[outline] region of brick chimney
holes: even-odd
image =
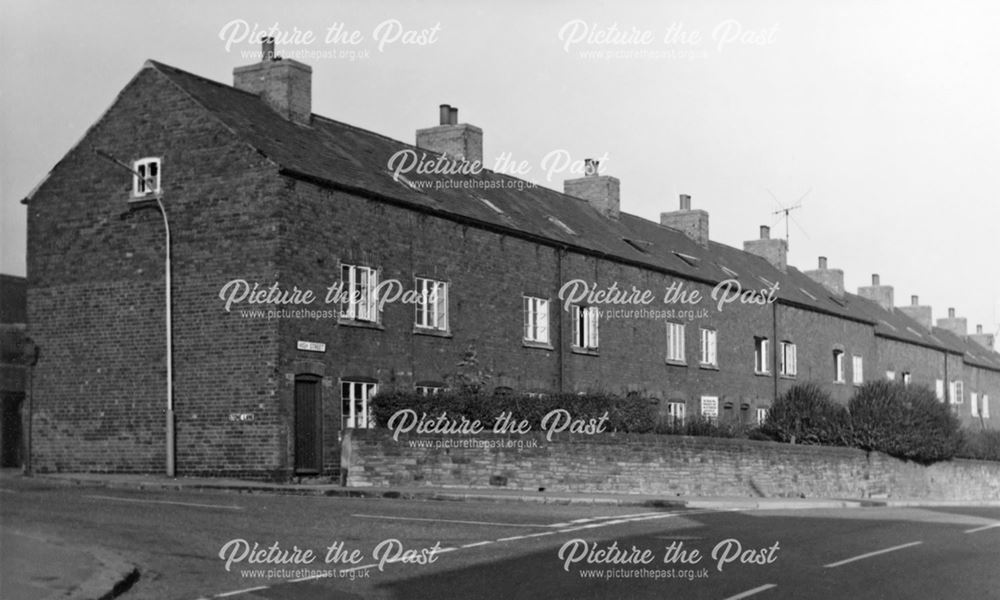
[[[443,103],[439,108],[439,126],[416,130],[416,147],[423,149],[444,154],[454,159],[482,165],[483,159],[483,133],[481,128],[468,124],[458,124],[458,108]]]
[[[677,229],[702,246],[707,248],[709,241],[709,213],[704,210],[691,208],[691,195],[681,194],[679,198],[679,210],[671,212],[663,212],[660,216],[660,225]]]
[[[981,324],[976,326],[976,333],[969,335],[969,339],[988,350],[993,350],[995,341],[993,334],[985,333],[983,331],[983,327]]]
[[[949,331],[961,337],[965,337],[968,333],[967,328],[967,319],[963,317],[962,318],[956,317],[955,308],[948,308],[948,318],[937,319],[937,325],[938,327]]]
[[[872,286],[858,287],[858,295],[878,303],[882,308],[888,311],[892,311],[894,307],[894,287],[880,284],[880,276],[877,274],[872,274]]]
[[[262,59],[259,63],[238,67],[233,70],[234,86],[238,89],[260,96],[263,101],[286,119],[296,123],[308,125],[311,118],[311,83],[312,71],[311,67],[298,61],[276,57],[274,51],[274,37],[264,37],[262,41]]]
[[[785,239],[770,239],[770,227],[763,224],[760,228],[760,239],[747,241],[744,242],[744,251],[764,258],[776,268],[783,272],[787,271],[787,261],[788,245]]]
[[[899,306],[895,308],[919,323],[925,329],[929,331],[932,330],[933,325],[932,310],[932,306],[923,306],[919,304],[919,297],[916,295],[911,295],[911,304],[908,306]]]
[[[612,219],[618,219],[620,212],[620,179],[611,176],[599,174],[600,162],[594,159],[585,159],[585,173],[583,177],[564,181],[564,193],[585,200],[605,216]]]
[[[818,268],[814,270],[805,271],[804,274],[823,286],[832,293],[837,296],[843,296],[845,292],[844,283],[844,272],[840,269],[829,269],[828,264],[827,257],[820,256],[818,260]]]

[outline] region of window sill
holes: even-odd
[[[362,321],[350,319],[342,319],[337,320],[338,325],[357,328],[379,330],[381,331],[385,329],[381,323],[376,322]]]
[[[570,349],[573,354],[577,354],[591,356],[599,356],[598,348],[586,348],[574,346]]]
[[[754,375],[760,377],[770,377],[772,372],[768,371],[756,371],[755,370]]]
[[[550,344],[546,342],[541,342],[526,340],[522,340],[522,346],[526,348],[547,350],[550,351],[554,350],[554,347]]]
[[[699,368],[704,370],[719,371],[719,368],[717,364],[701,363],[700,362],[699,367]]]
[[[453,334],[447,330],[443,330],[427,328],[417,327],[415,326],[412,332],[415,335],[419,335],[443,338],[452,338]]]
[[[834,379],[833,384],[838,385],[845,385],[846,383],[845,381],[841,380],[835,380]]]
[[[793,380],[797,379],[797,375],[793,374],[780,374],[779,377],[784,380]]]
[[[669,366],[684,367],[688,367],[686,361],[670,359],[665,359],[665,364]]]

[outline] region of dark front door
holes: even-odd
[[[24,394],[19,392],[3,392],[2,397],[2,413],[0,413],[0,462],[3,467],[19,467],[22,463],[22,446],[23,442],[22,427],[22,409]]]
[[[310,376],[298,376],[295,382],[295,472],[306,474],[319,474],[322,469],[322,424],[321,387],[319,378]]]

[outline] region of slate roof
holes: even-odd
[[[412,145],[315,114],[309,127],[299,125],[282,118],[255,95],[155,61],[146,63],[175,83],[264,156],[275,162],[284,174],[301,179],[543,242],[562,246],[710,284],[736,277],[745,289],[760,289],[775,281],[779,284],[778,301],[873,325],[877,333],[915,343],[965,354],[968,349],[965,340],[936,339],[898,311],[889,311],[851,294],[836,299],[828,290],[792,266],[782,273],[763,258],[714,241],[703,247],[678,230],[623,212],[618,220],[609,219],[583,200],[540,186],[519,189],[506,186],[420,190],[394,179],[387,166],[390,157],[399,150],[417,149]],[[512,177],[484,169],[480,174],[461,176],[492,182],[519,181]],[[409,181],[449,180],[448,176],[408,174]],[[1000,369],[1000,357],[984,359],[984,363]]]

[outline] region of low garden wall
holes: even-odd
[[[491,434],[449,436],[405,434],[393,439],[391,430],[352,430],[343,435],[342,474],[348,487],[420,486],[590,492],[678,495],[781,497],[908,498],[973,501],[1000,500],[1000,463],[958,459],[926,466],[852,448],[809,446],[735,439],[639,434],[556,434],[550,442],[541,431],[512,436]]]

